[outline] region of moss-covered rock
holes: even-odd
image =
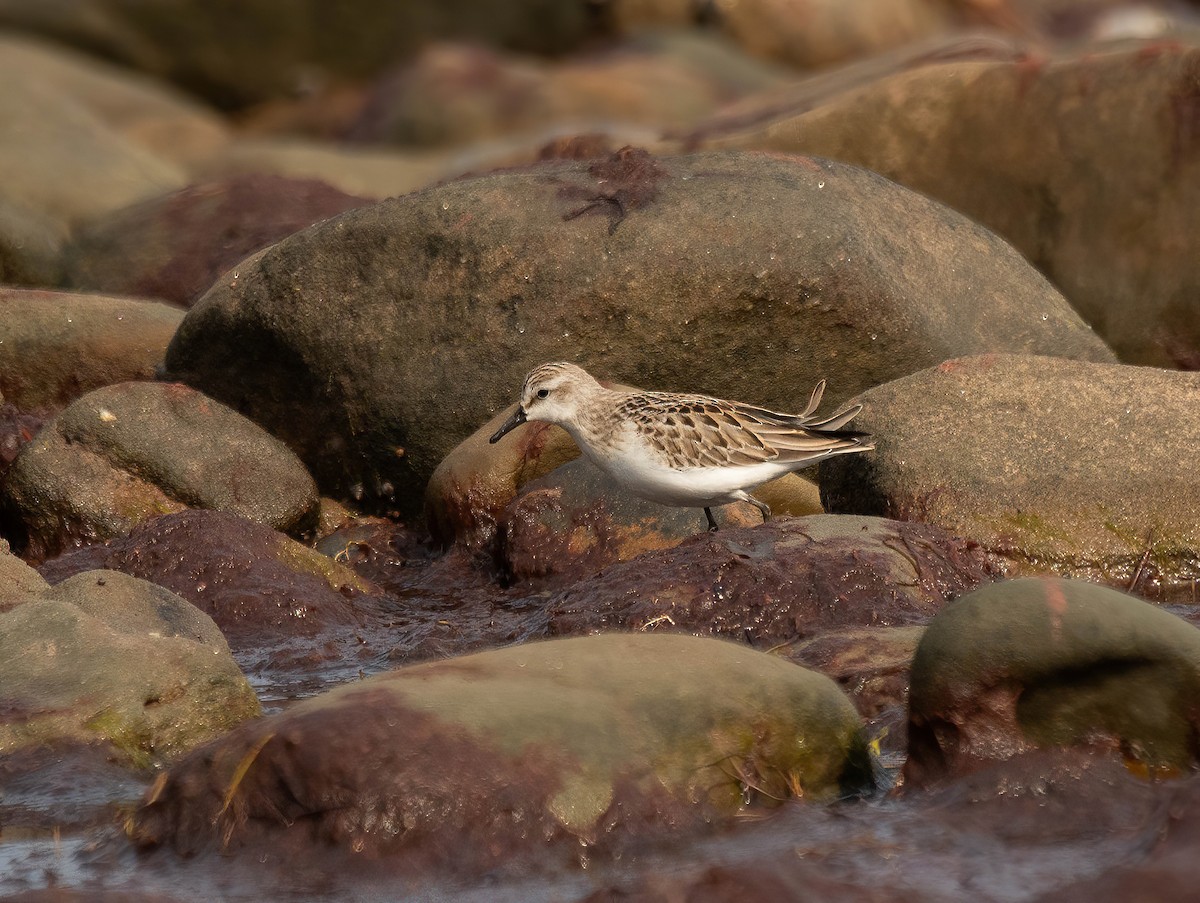
[[[923,635],[912,663],[907,778],[920,785],[966,772],[989,760],[1003,759],[1033,747],[1081,745],[1116,747],[1128,758],[1152,769],[1188,769],[1200,762],[1200,630],[1153,605],[1105,587],[1051,578],[1027,578],[988,585],[945,606]]]
[[[656,832],[721,819],[797,796],[819,800],[871,785],[870,769],[857,712],[832,681],[785,661],[732,643],[684,636],[607,635],[536,643],[401,669],[300,702],[281,715],[243,728],[181,763],[134,817],[133,837],[140,845],[168,844],[183,852],[206,848],[331,842],[349,851],[444,858],[460,869],[488,868],[512,849],[545,853],[547,842],[593,843],[650,822]]]
[[[130,763],[142,766],[169,759],[259,713],[259,703],[215,624],[207,616],[168,590],[115,571],[85,572],[36,594],[8,598],[0,615],[0,753],[30,745],[57,742],[110,742]]]
[[[821,467],[823,500],[830,511],[871,514],[932,523],[981,545],[1014,575],[1053,571],[1061,576],[1085,578],[1168,600],[1194,601],[1193,581],[1200,577],[1200,484],[1195,477],[1195,450],[1200,447],[1200,374],[1032,356],[990,355],[954,360],[872,389],[860,396],[865,408],[854,424],[877,437],[874,453],[831,460]]]

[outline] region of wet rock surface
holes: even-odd
[[[1195,699],[1200,679],[1200,630],[1142,600],[1093,584],[1049,578],[1027,578],[986,586],[953,602],[935,617],[921,639],[912,663],[906,778],[914,784],[931,784],[978,767],[981,761],[1009,757],[1030,748],[1078,745],[1110,746],[1143,769],[1171,771],[1194,768],[1198,757]]]
[[[326,493],[362,495],[363,504],[413,510],[435,465],[499,406],[511,402],[529,368],[549,360],[574,359],[603,377],[676,391],[695,390],[790,411],[820,378],[830,377],[830,404],[868,386],[972,350],[1011,349],[1110,361],[1111,355],[1045,281],[999,239],[950,211],[864,171],[816,159],[724,154],[659,159],[630,148],[602,161],[555,163],[457,181],[350,213],[284,240],[239,265],[239,278],[218,284],[190,310],[167,351],[167,373],[244,412],[296,448]],[[737,367],[711,367],[714,356],[740,361]],[[427,366],[428,348],[439,348],[439,368]],[[713,244],[707,235],[731,230],[729,241]]]
[[[872,455],[830,461],[823,470],[823,498],[829,510],[868,513],[932,523],[979,544],[1014,574],[1052,570],[1067,577],[1083,577],[1160,599],[1195,605],[1195,581],[1200,575],[1200,528],[1194,515],[1198,485],[1190,463],[1200,438],[1197,404],[1200,399],[1200,378],[1194,374],[1030,356],[993,355],[956,360],[870,390],[860,398],[866,407],[855,423],[880,438]]]
[[[452,851],[454,869],[468,873],[498,867],[522,847],[620,843],[646,817],[681,830],[800,795],[819,799],[870,786],[872,781],[856,712],[828,678],[735,644],[684,636],[609,635],[538,643],[394,671],[293,706],[288,712],[238,731],[173,769],[134,817],[133,838],[141,847],[170,846],[180,851],[254,849],[259,856],[297,853],[309,844],[331,844],[346,851],[440,859]],[[463,847],[461,841],[478,833],[478,843]],[[500,858],[495,845],[509,847]]]
[[[384,590],[342,564],[266,526],[227,512],[193,510],[155,518],[134,528],[129,535],[68,553],[43,564],[39,572],[52,583],[97,567],[121,571],[172,590],[212,618],[223,633],[242,667],[254,678],[266,697],[276,701],[323,683],[312,676],[312,668],[343,669],[350,678],[389,648],[382,636],[399,608]]]
[[[259,705],[215,624],[199,610],[161,587],[112,571],[87,571],[34,595],[8,596],[2,612],[0,678],[4,696],[0,751],[9,752],[46,743],[106,741],[128,761],[139,766],[170,758],[258,713]]]
[[[11,533],[27,558],[41,560],[76,544],[123,535],[144,519],[193,506],[233,511],[284,530],[301,532],[316,525],[317,491],[303,466],[283,444],[237,413],[184,385],[126,382],[98,389],[74,402],[22,448],[7,473],[0,495]]]
[[[756,527],[694,536],[674,548],[642,555],[638,559],[609,567],[594,578],[559,592],[550,606],[549,632],[563,634],[609,629],[694,631],[732,637],[762,648],[779,647],[830,629],[923,623],[949,599],[991,580],[993,572],[982,551],[937,529],[873,518],[820,516],[772,521]]]
[[[525,484],[514,500],[505,508],[498,525],[497,556],[503,581],[547,585],[575,583],[607,565],[632,559],[645,552],[672,547],[686,538],[708,530],[702,508],[673,508],[638,499],[585,459],[579,459],[563,465],[551,473]],[[816,486],[793,474],[756,490],[756,497],[768,504],[775,515],[802,515],[821,512]],[[718,508],[714,515],[724,528],[745,527],[761,523],[762,515],[754,505],[740,502]]]
[[[169,342],[183,317],[182,312],[162,304],[128,298],[0,287],[0,388],[5,402],[25,412],[44,412],[59,409],[92,390],[125,380],[152,380]]]
[[[0,733],[43,732],[0,750],[0,898],[48,901],[424,899],[479,903],[641,900],[1184,901],[1196,896],[1193,631],[1200,618],[1187,465],[1196,455],[1187,375],[1111,365],[1114,359],[1198,369],[1192,300],[1200,9],[1170,0],[738,0],[549,0],[237,5],[1,0],[0,294],[98,281],[180,301],[212,287],[178,359],[306,462],[256,499],[312,498],[293,534],[182,499],[138,469],[90,464],[95,436],[73,433],[54,494],[0,512],[0,646],[31,635],[22,656],[0,648]],[[487,445],[530,366],[556,358],[646,389],[696,391],[794,411],[824,376],[832,405],[861,393],[877,444],[863,472],[810,471],[769,503],[778,517],[704,533],[702,512],[647,506],[590,473],[559,429],[531,424]],[[29,307],[0,306],[0,496],[12,494],[11,463],[86,393],[152,378],[174,325],[120,312],[121,336],[84,312],[92,297],[56,294],[48,320]],[[164,429],[106,455],[177,465],[180,485],[229,486],[241,449],[205,415],[185,420],[206,452]],[[792,765],[844,762],[844,748],[772,688],[766,673],[807,674],[871,760],[867,798]],[[1059,572],[1129,591],[1080,613],[1096,585],[1063,584],[1066,606],[1001,577]],[[613,644],[717,643],[736,669],[699,654],[627,656]],[[62,517],[82,503],[125,517],[115,539]],[[990,591],[1019,602],[988,605],[964,626],[955,607]],[[549,660],[540,680],[525,657],[581,643],[590,651]],[[993,355],[1007,378],[988,383],[961,355]],[[1022,366],[1016,352],[1109,366]],[[154,406],[130,405],[120,423],[152,427]],[[347,196],[395,199],[329,218]],[[225,669],[232,683],[213,692],[185,681]],[[818,508],[817,483],[834,515],[785,517]]]

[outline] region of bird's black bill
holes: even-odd
[[[527,418],[525,410],[519,406],[516,410],[490,438],[488,442],[493,444],[497,442],[505,435],[512,430],[526,422]]]

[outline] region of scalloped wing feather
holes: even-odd
[[[754,406],[698,396],[639,393],[630,396],[621,406],[620,415],[634,423],[641,434],[665,455],[673,469],[684,469],[700,466],[747,466],[769,462],[799,466],[826,456],[856,448],[868,448],[866,437],[858,433],[836,433],[837,428],[849,422],[861,409],[859,405],[823,421],[814,421],[810,415],[822,399],[824,381],[816,387],[804,415],[783,414]]]

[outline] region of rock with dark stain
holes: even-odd
[[[152,380],[170,340],[183,317],[182,311],[163,304],[118,297],[0,287],[0,389],[4,401],[23,411],[58,410],[88,392],[123,380]]]
[[[728,120],[724,128],[703,127],[685,147],[754,149],[823,155],[867,167],[959,210],[1006,238],[1043,271],[1126,362],[1200,369],[1200,257],[1193,243],[1179,238],[1196,232],[1195,200],[1200,191],[1200,49],[1181,42],[1159,41],[1114,52],[1086,52],[1074,58],[1053,59],[1031,55],[1016,61],[951,63],[917,68],[813,104],[807,101],[765,112],[759,119]],[[1082,165],[1063,166],[1064,158]]]
[[[922,638],[912,664],[906,779],[917,786],[936,783],[1032,748],[1080,745],[1115,748],[1139,767],[1158,773],[1191,768],[1200,762],[1200,714],[1195,703],[1200,691],[1200,630],[1146,602],[1094,584],[1050,578],[1027,578],[988,585],[950,604],[934,619]]]
[[[993,579],[986,556],[977,547],[935,528],[872,518],[819,515],[774,521],[748,529],[735,529],[696,536],[671,549],[653,552],[605,569],[597,577],[559,592],[549,604],[549,630],[558,635],[611,629],[686,631],[728,636],[761,647],[778,647],[830,630],[854,627],[922,624],[948,601]]]
[[[228,510],[285,531],[302,532],[314,526],[318,505],[315,485],[304,467],[285,445],[236,412],[190,388],[175,384],[125,382],[95,390],[69,406],[22,449],[9,469],[0,496],[15,545],[26,558],[40,560],[82,541],[94,541],[124,535],[144,519],[192,507]]]
[[[346,194],[320,181],[259,174],[196,185],[95,219],[76,231],[65,255],[68,284],[81,289],[156,298],[188,307],[222,274],[250,254],[286,236],[349,209],[373,202],[369,199]]]
[[[1046,280],[1002,240],[952,211],[864,170],[808,158],[732,153],[654,158],[627,150],[602,161],[557,161],[455,181],[357,210],[290,236],[238,265],[237,277],[219,281],[188,313],[167,352],[167,372],[251,416],[298,451],[327,495],[360,497],[368,510],[417,510],[429,475],[454,447],[515,396],[528,370],[549,360],[575,360],[602,378],[744,400],[785,411],[800,408],[818,379],[829,377],[829,402],[956,355],[1007,349],[1111,360],[1111,355]]]
[[[530,644],[393,671],[292,706],[284,714],[241,728],[177,765],[134,815],[131,835],[140,847],[167,846],[183,853],[220,849],[270,854],[333,846],[349,855],[394,858],[476,875],[527,857],[589,845],[596,855],[640,836],[644,842],[779,805],[795,795],[818,801],[872,785],[858,714],[834,684],[825,677],[735,644],[686,636],[609,635]]]
[[[50,742],[108,742],[132,764],[143,766],[172,757],[258,713],[259,704],[215,623],[202,612],[166,589],[115,571],[96,570],[82,573],[38,593],[8,597],[0,614],[0,687],[4,688],[0,717],[0,752]]]
[[[1200,485],[1192,463],[1200,443],[1200,374],[1030,356],[992,355],[955,360],[870,390],[859,398],[866,405],[855,426],[877,436],[874,453],[829,461],[822,469],[822,496],[828,509],[930,522],[979,544],[1013,575],[1050,572],[1084,578],[1151,597],[1194,604],[1200,569]]]

